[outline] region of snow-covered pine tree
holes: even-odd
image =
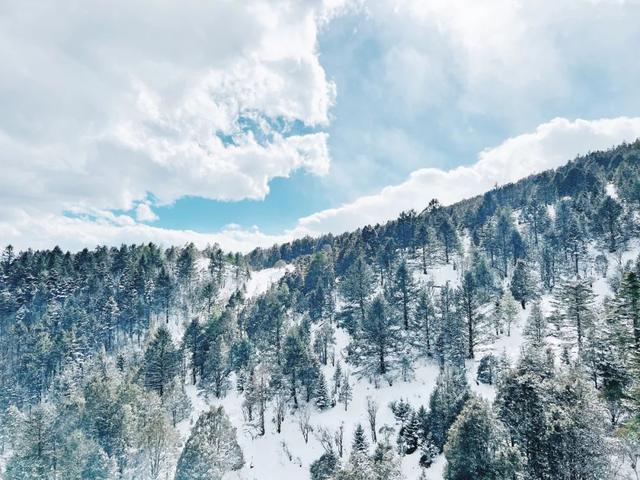
[[[227,472],[240,469],[244,464],[244,457],[236,439],[236,430],[229,420],[222,407],[213,407],[208,411],[203,413],[196,423],[178,461],[175,480],[220,480]]]

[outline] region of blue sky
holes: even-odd
[[[308,234],[335,233],[395,217],[404,208],[420,208],[435,196],[448,203],[545,168],[552,168],[580,153],[640,137],[640,69],[633,46],[640,44],[640,5],[619,0],[445,2],[440,0],[279,0],[154,2],[150,0],[78,7],[75,0],[6,4],[0,23],[0,100],[4,106],[0,122],[0,237],[21,247],[60,244],[67,248],[136,241],[219,243],[230,249],[247,249]]]
[[[487,110],[472,112],[453,107],[446,98],[461,95],[464,87],[457,85],[453,74],[447,95],[426,107],[417,107],[413,112],[395,95],[399,93],[376,77],[384,76],[386,55],[389,49],[385,32],[377,20],[360,9],[355,9],[336,18],[319,33],[317,47],[319,60],[327,75],[337,86],[336,100],[330,111],[332,121],[326,130],[329,134],[328,144],[331,155],[331,169],[328,175],[320,177],[297,171],[287,178],[276,178],[270,182],[270,191],[263,200],[247,200],[235,202],[223,202],[198,198],[179,199],[173,205],[157,208],[158,225],[169,228],[192,229],[202,232],[220,229],[229,224],[236,224],[247,229],[257,224],[264,233],[275,234],[294,227],[298,219],[325,208],[332,208],[378,191],[386,185],[400,183],[414,170],[426,166],[446,169],[475,162],[477,153],[485,148],[498,145],[505,139],[535,129],[538,125],[555,117],[596,119],[637,114],[639,105],[619,85],[625,81],[611,75],[622,73],[617,70],[612,72],[596,64],[580,64],[567,74],[571,90],[569,95],[546,95],[535,108],[516,118]],[[380,151],[371,137],[380,131],[394,132],[399,144],[387,151]],[[636,34],[630,41],[639,40]]]

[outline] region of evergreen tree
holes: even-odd
[[[568,334],[568,339],[571,343],[575,339],[579,354],[581,354],[586,333],[590,326],[593,320],[593,311],[594,295],[588,282],[580,279],[575,280],[568,280],[559,285],[554,294],[552,303],[554,308],[554,316],[565,329]]]
[[[443,247],[445,263],[448,264],[452,253],[458,249],[460,244],[458,236],[454,226],[449,216],[444,213],[441,213],[437,228],[437,235]]]
[[[447,283],[440,291],[436,305],[438,329],[434,351],[442,369],[446,366],[463,367],[468,351],[467,341],[465,337],[466,327],[460,311],[455,309],[454,295]]]
[[[310,467],[311,480],[331,480],[339,467],[339,461],[335,454],[328,452],[330,453],[325,453],[317,460],[312,463]]]
[[[358,311],[361,323],[365,319],[368,300],[373,291],[375,280],[371,269],[364,259],[362,255],[359,255],[347,271],[340,284],[340,291],[346,303],[353,309]]]
[[[386,294],[390,304],[396,308],[401,314],[405,330],[409,329],[409,320],[412,315],[413,306],[417,293],[417,289],[411,273],[404,259],[398,267],[393,278],[392,283],[386,288]]]
[[[533,305],[529,314],[524,330],[524,336],[528,341],[537,346],[541,346],[544,344],[547,334],[547,323],[542,311],[540,303],[536,301]]]
[[[323,365],[327,365],[329,357],[329,347],[335,345],[335,330],[333,326],[330,322],[325,321],[317,331],[314,341],[314,351],[318,356]]]
[[[416,232],[416,243],[421,250],[421,258],[422,268],[423,274],[427,275],[427,267],[430,263],[430,257],[429,253],[431,250],[431,243],[434,238],[434,233],[430,227],[426,222],[422,222],[419,226]]]
[[[283,373],[289,376],[289,381],[291,390],[291,394],[296,408],[298,405],[298,387],[302,377],[303,371],[310,361],[308,349],[301,337],[300,333],[296,328],[292,328],[287,335],[284,346],[284,356]]]
[[[349,380],[349,375],[345,372],[340,384],[340,389],[338,395],[338,399],[344,406],[344,410],[347,411],[348,407],[353,395],[352,391],[352,387]]]
[[[176,287],[175,282],[168,270],[163,266],[157,279],[156,284],[156,293],[160,307],[165,315],[165,322],[168,323],[169,319],[169,313],[172,307],[176,293]]]
[[[507,336],[511,336],[511,328],[513,324],[517,319],[519,309],[516,301],[510,291],[506,291],[503,295],[500,301],[499,308],[496,314],[501,325],[506,326],[507,332]]]
[[[332,405],[331,399],[329,395],[325,378],[323,374],[320,374],[320,378],[316,385],[315,398],[315,403],[319,410],[324,410],[331,407]]]
[[[374,376],[387,374],[392,367],[392,356],[397,347],[399,332],[398,318],[388,306],[383,297],[377,296],[372,302],[369,308],[357,340],[356,360],[367,374]]]
[[[175,480],[219,480],[229,471],[239,470],[244,465],[244,458],[236,439],[236,430],[232,425],[222,407],[212,407],[208,412],[203,412],[193,428],[190,436],[186,443],[178,461]]]
[[[447,368],[441,372],[436,381],[436,384],[429,401],[429,429],[433,442],[441,451],[447,440],[447,432],[457,417],[469,397],[469,387],[466,381],[464,371],[454,368]]]
[[[509,480],[517,477],[520,472],[520,465],[519,452],[509,444],[508,437],[504,428],[494,414],[487,402],[476,397],[471,397],[449,431],[447,443],[444,450],[447,461],[445,477],[452,480],[465,480],[469,479],[488,480]]]
[[[636,355],[640,355],[640,280],[636,271],[629,271],[624,275],[617,294],[615,298],[614,307],[617,320],[625,330],[625,339],[620,339],[636,350]]]
[[[526,303],[534,297],[535,293],[533,281],[530,274],[528,265],[523,261],[519,259],[514,270],[511,282],[511,292],[514,298],[521,303],[523,309],[526,309]]]
[[[369,450],[369,446],[364,429],[360,423],[358,423],[354,431],[354,436],[352,444],[352,451],[366,454]]]
[[[418,346],[423,350],[427,357],[433,356],[433,345],[436,332],[435,323],[435,310],[431,296],[427,289],[422,289],[419,294],[416,308],[415,323],[415,327],[417,335],[416,341],[418,342]]]
[[[176,349],[171,339],[169,331],[162,325],[157,331],[152,341],[145,352],[144,363],[144,380],[145,386],[157,392],[162,398],[167,387],[177,375],[180,361],[180,354]]]
[[[484,321],[484,316],[479,312],[480,306],[479,290],[474,277],[472,273],[468,271],[464,274],[461,285],[457,293],[458,306],[464,318],[466,329],[467,356],[470,360],[474,358],[475,347],[480,343]]]
[[[492,354],[487,354],[481,358],[478,366],[477,373],[477,381],[486,384],[493,385],[496,380],[499,367],[499,363],[497,358]]]
[[[599,205],[596,212],[593,224],[593,228],[596,233],[600,233],[606,236],[606,243],[610,252],[615,252],[622,237],[621,225],[619,220],[622,213],[623,209],[619,202],[614,199],[609,195],[605,195]]]
[[[197,371],[202,371],[205,356],[204,353],[205,339],[203,330],[198,320],[194,319],[189,324],[184,334],[183,341],[183,346],[189,354],[189,360],[191,364],[191,372],[192,384],[196,384]]]

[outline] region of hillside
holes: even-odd
[[[336,479],[545,479],[638,479],[640,467],[640,142],[576,158],[557,170],[544,172],[447,207],[434,200],[420,212],[404,212],[394,221],[335,236],[308,238],[243,255],[226,253],[214,245],[200,252],[192,244],[164,249],[154,244],[96,248],[79,252],[3,250],[0,273],[0,471],[5,479]]]

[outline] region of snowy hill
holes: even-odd
[[[0,471],[4,479],[84,479],[260,480],[273,478],[311,480],[445,480],[534,478],[595,480],[637,478],[640,454],[640,204],[639,144],[631,144],[578,159],[555,171],[545,172],[447,207],[433,201],[421,213],[405,212],[394,221],[339,235],[304,239],[243,255],[225,253],[215,245],[200,251],[192,244],[164,249],[152,244],[78,252],[5,250],[0,263]]]

